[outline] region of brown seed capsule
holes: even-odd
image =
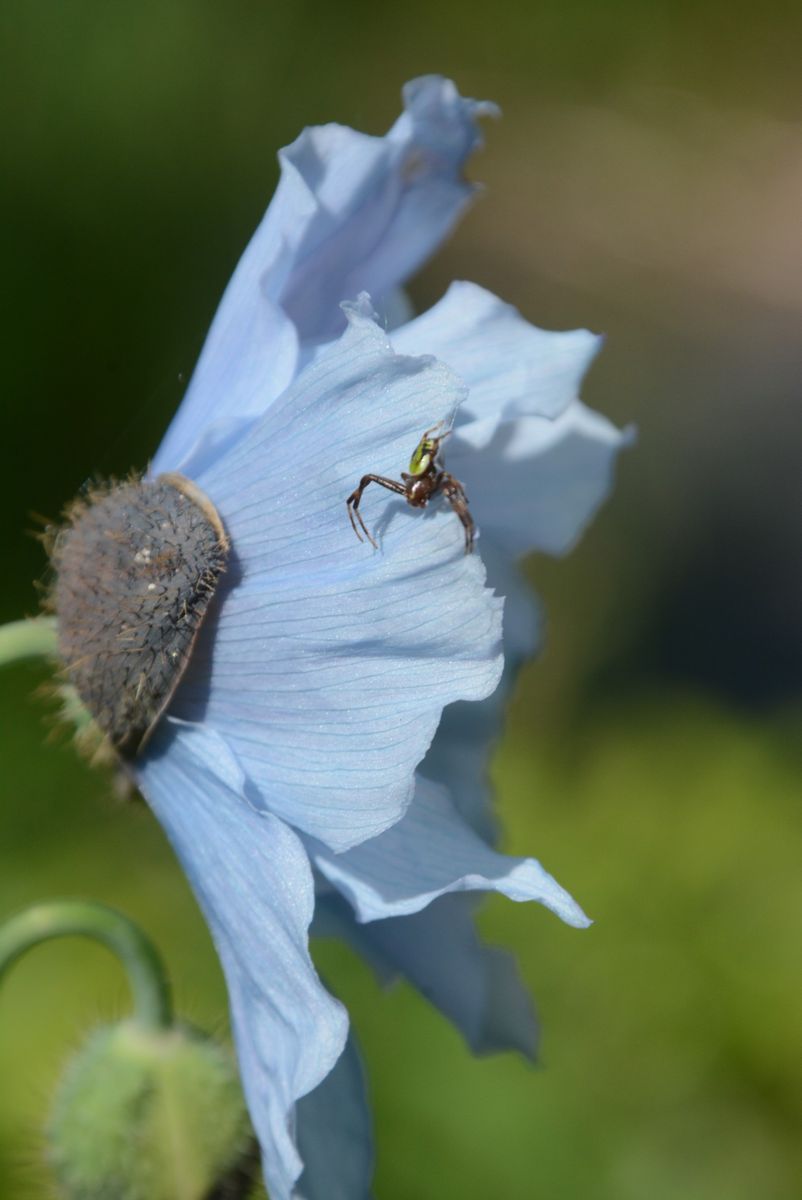
[[[229,545],[221,520],[208,498],[190,481],[175,473],[152,480],[136,479],[100,488],[74,503],[67,514],[67,523],[55,537],[51,554],[56,576],[52,599],[57,619],[59,654],[68,679],[97,724],[123,758],[132,758],[141,750],[169,702],[187,666],[197,634],[226,563]]]

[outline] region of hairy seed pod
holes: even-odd
[[[97,724],[123,758],[132,758],[141,750],[169,702],[187,666],[200,627],[227,561],[229,545],[221,520],[208,498],[190,481],[175,473],[151,480],[135,479],[98,488],[70,506],[66,523],[53,540],[52,557],[56,578],[51,600],[57,617],[59,655],[67,677]]]
[[[194,1197],[243,1198],[253,1190],[254,1163],[247,1116],[233,1060],[223,1048],[190,1028],[179,1026],[156,1032],[129,1021],[94,1030],[71,1059],[57,1089],[45,1135],[46,1153],[59,1184],[59,1195],[69,1200],[165,1200]]]

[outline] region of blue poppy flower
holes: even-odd
[[[407,278],[436,247],[473,194],[461,168],[480,140],[476,120],[495,109],[460,96],[450,81],[426,76],[405,87],[405,111],[385,137],[370,137],[336,125],[308,129],[282,153],[279,189],[224,294],[187,393],[152,463],[152,474],[179,470],[211,497],[232,541],[232,562],[173,704],[135,768],[141,789],[168,833],[206,915],[225,971],[242,1077],[272,1200],[357,1200],[370,1192],[370,1121],[344,1009],[320,984],[307,950],[310,925],[350,938],[383,974],[404,974],[457,1023],[474,1049],[534,1048],[532,1010],[508,956],[480,944],[473,927],[474,893],[494,889],[516,900],[539,900],[572,925],[587,924],[581,910],[535,860],[504,857],[494,849],[483,768],[513,669],[536,643],[536,620],[514,561],[532,549],[564,553],[605,495],[622,435],[578,402],[579,384],[599,341],[589,333],[544,334],[482,288],[456,283],[431,311],[385,332]],[[462,528],[446,504],[417,513],[378,488],[363,503],[381,550],[355,540],[344,499],[367,470],[397,477],[424,430],[440,423],[453,430],[446,444],[449,468],[466,486],[481,535],[478,554],[465,555]]]

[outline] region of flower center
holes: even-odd
[[[57,575],[51,600],[57,617],[59,654],[67,677],[96,722],[122,757],[132,758],[142,749],[186,670],[197,634],[227,561],[229,543],[215,507],[193,483],[176,473],[152,480],[136,479],[95,489],[68,509],[67,522],[55,537],[51,558]]]

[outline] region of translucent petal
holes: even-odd
[[[504,950],[484,944],[475,929],[476,894],[460,893],[443,896],[416,914],[359,924],[354,918],[353,912],[340,895],[329,895],[317,900],[314,932],[322,936],[336,936],[348,942],[371,965],[382,983],[389,984],[402,976],[459,1029],[473,1053],[481,1054],[516,1050],[531,1059],[536,1055],[538,1029],[532,1002],[513,957]]]
[[[151,463],[152,475],[179,470],[189,473],[199,470],[248,427],[290,383],[298,368],[299,350],[297,329],[282,308],[269,294],[266,284],[283,249],[269,210],[246,249],[225,290],[185,395]]]
[[[289,1200],[302,1165],[293,1137],[294,1104],[324,1079],[342,1053],[347,1034],[346,1010],[323,989],[308,954],[307,937],[314,901],[311,867],[297,836],[278,818],[253,808],[247,800],[248,782],[222,739],[207,728],[185,725],[168,717],[136,770],[140,787],[168,835],[188,877],[211,930],[228,985],[233,1030],[248,1108],[262,1148],[265,1175],[273,1200]]]
[[[420,772],[428,778],[447,786],[453,801],[463,819],[490,844],[495,844],[498,831],[492,808],[492,795],[487,775],[491,747],[501,735],[505,710],[521,663],[535,652],[539,641],[541,624],[538,604],[531,589],[510,556],[497,546],[491,535],[483,535],[481,545],[482,557],[487,570],[488,582],[505,599],[503,617],[504,669],[500,684],[491,695],[478,702],[458,702],[446,708],[430,748],[420,767]]]
[[[405,111],[385,137],[372,137],[335,124],[309,128],[279,154],[282,175],[275,195],[226,289],[184,399],[153,462],[153,473],[179,469],[196,472],[211,463],[217,450],[231,443],[287,386],[299,367],[300,343],[326,341],[339,334],[345,322],[339,304],[367,290],[379,305],[419,267],[444,237],[475,190],[463,177],[463,163],[481,141],[476,118],[496,112],[494,106],[461,97],[451,81],[428,75],[405,85]]]
[[[367,1098],[364,1072],[354,1038],[350,1035],[344,1051],[333,1070],[319,1086],[300,1100],[296,1108],[298,1145],[304,1164],[304,1171],[298,1186],[299,1195],[305,1200],[369,1200],[374,1161],[372,1120]]]
[[[551,421],[536,417],[523,417],[499,425],[487,441],[485,420],[462,425],[448,442],[448,468],[464,483],[479,527],[513,557],[537,550],[559,555],[569,551],[612,487],[614,465],[619,451],[632,442],[633,430],[620,431],[606,419],[576,401],[557,419]]]
[[[497,833],[487,775],[490,749],[502,730],[503,714],[521,663],[537,649],[538,625],[536,600],[512,559],[532,549],[561,553],[567,552],[610,489],[616,453],[631,440],[629,431],[619,432],[603,418],[574,402],[563,416],[552,422],[531,418],[505,424],[482,450],[467,446],[462,435],[476,429],[469,423],[450,439],[448,465],[466,485],[482,533],[481,547],[490,583],[505,598],[504,629],[505,668],[500,684],[493,694],[476,704],[458,703],[447,708],[421,770],[426,776],[447,785],[462,816],[486,840],[493,844]]]
[[[280,293],[282,305],[295,323],[301,340],[324,341],[336,335],[343,326],[338,304],[366,289],[381,303],[386,294],[405,281],[440,243],[475,190],[462,175],[464,162],[481,141],[476,118],[495,113],[495,106],[461,97],[452,81],[428,75],[408,83],[404,89],[405,111],[385,138],[370,137],[336,125],[307,129],[280,157],[288,185],[301,196],[306,223],[284,233],[293,246],[294,262]]]
[[[440,363],[394,356],[383,334],[363,312],[352,312],[350,329],[298,381],[231,452],[198,481],[219,509],[230,535],[236,557],[215,618],[203,632],[172,711],[186,719],[207,721],[224,735],[273,813],[340,850],[381,832],[400,817],[411,797],[413,770],[427,750],[444,705],[458,699],[478,699],[492,692],[500,675],[501,602],[485,587],[483,566],[477,555],[465,555],[461,525],[446,506],[417,512],[375,484],[365,495],[364,516],[380,538],[381,551],[356,540],[344,501],[365,470],[398,476],[425,427],[450,418],[461,395],[459,382]]]
[[[472,283],[456,282],[433,308],[392,333],[393,344],[401,353],[432,353],[453,368],[471,388],[459,415],[460,425],[471,419],[507,419],[528,415],[555,418],[578,398],[581,381],[603,340],[589,331],[547,332],[528,323],[513,306],[505,303],[488,291]]]
[[[496,891],[516,901],[539,901],[571,925],[583,927],[590,923],[580,908],[535,859],[504,856],[488,846],[459,816],[445,788],[419,777],[413,801],[402,820],[385,833],[342,854],[335,854],[307,839],[310,856],[320,873],[348,899],[361,922],[415,913],[443,894],[459,891]]]
[[[627,440],[607,422],[580,405],[577,399],[582,379],[603,339],[584,330],[550,334],[528,324],[514,308],[473,283],[454,283],[438,305],[391,334],[394,346],[405,352],[429,350],[453,367],[471,388],[459,412],[453,437],[443,445],[448,468],[465,484],[482,535],[481,546],[490,584],[506,599],[504,622],[505,671],[500,687],[479,704],[456,704],[447,709],[421,772],[448,785],[459,811],[487,841],[495,838],[486,773],[489,748],[500,730],[504,708],[521,660],[533,653],[538,638],[535,603],[511,559],[535,549],[564,553],[575,540],[609,489],[615,451]]]

